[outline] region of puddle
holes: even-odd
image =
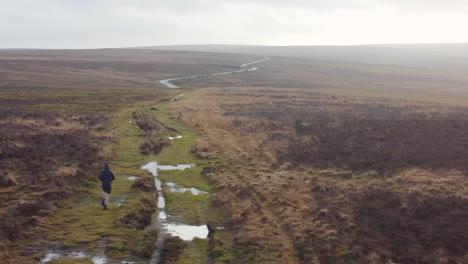
[[[158,193],[158,208],[160,209],[164,209],[165,207],[165,199],[162,193],[161,186],[162,185],[160,181],[158,180],[156,180],[156,186],[159,186],[159,190],[157,187]]]
[[[162,212],[159,212],[158,217],[160,220],[166,220],[167,219],[167,215],[166,214],[164,211],[160,211]]]
[[[195,165],[193,164],[182,164],[180,165],[175,166],[169,165],[159,165],[158,164],[157,169],[164,170],[183,170],[195,167]]]
[[[169,140],[179,139],[183,137],[179,135],[175,137],[169,137],[168,136]]]
[[[197,166],[193,164],[180,164],[175,166],[171,165],[159,165],[154,161],[143,166],[142,169],[147,170],[154,176],[156,188],[158,192],[158,204],[159,212],[157,217],[157,221],[163,234],[162,236],[158,236],[158,250],[160,250],[163,243],[164,235],[179,236],[182,240],[190,241],[196,238],[207,238],[208,234],[208,229],[206,225],[196,226],[181,224],[167,221],[168,217],[165,211],[165,199],[163,195],[161,181],[157,178],[158,174],[158,170],[185,170]],[[48,250],[39,263],[46,263],[56,259],[91,259],[94,264],[98,264],[115,263],[105,255],[106,241],[100,239],[98,247],[99,251],[96,255],[92,255],[79,251],[72,251],[56,249]],[[171,191],[181,192],[190,191],[193,195],[205,194],[207,193],[194,188],[175,188],[176,184],[172,182],[168,183],[168,185],[171,189]],[[121,207],[127,198],[127,194],[112,201],[111,203]],[[155,250],[151,263],[158,263],[160,252]],[[119,263],[123,264],[140,263],[126,260]],[[139,177],[130,176],[126,178],[133,181]]]
[[[193,240],[195,238],[203,238],[203,239],[207,238],[209,232],[207,227],[206,225],[196,226],[189,225],[175,224],[165,224],[164,227],[172,236],[179,236],[182,240],[189,241]]]
[[[107,257],[104,255],[98,255],[94,257],[93,256],[92,260],[94,264],[106,264],[107,262]]]
[[[174,236],[178,236],[183,240],[190,241],[196,238],[207,238],[209,232],[207,225],[196,226],[180,224],[178,223],[168,222],[168,217],[165,211],[165,199],[162,190],[162,184],[158,177],[158,170],[183,170],[195,167],[195,164],[181,164],[176,166],[168,165],[159,165],[154,161],[142,166],[142,169],[147,170],[154,176],[156,188],[158,193],[158,204],[159,212],[156,221],[159,226],[160,226],[161,234],[158,238],[156,244],[157,246],[150,263],[159,263],[161,250],[166,235]],[[178,190],[191,191],[195,196],[203,192],[194,188],[189,189],[187,188],[175,188],[175,183],[168,183],[171,189]]]
[[[63,251],[56,249],[58,250],[51,250],[47,251],[46,255],[44,256],[40,262],[41,263],[47,263],[50,261],[58,259],[76,259],[89,258],[89,255],[85,254],[84,252],[76,251],[69,252]]]
[[[157,170],[183,170],[195,167],[197,165],[191,164],[181,164],[176,166],[170,165],[157,165],[159,164],[155,161],[152,161],[142,167],[142,169],[147,170],[155,177],[159,176],[158,175]],[[161,186],[160,188],[157,190],[161,190]]]
[[[93,263],[96,264],[106,264],[108,260],[105,254],[106,240],[102,239],[98,241],[98,247],[100,250],[97,255],[92,258]]]
[[[157,172],[157,168],[158,166],[157,162],[153,161],[154,162],[149,162],[149,163],[143,166],[142,167],[143,170],[148,170],[154,177],[158,176]],[[159,189],[158,190],[159,192]]]
[[[94,264],[104,264],[108,263],[109,259],[105,256],[105,251],[107,240],[102,239],[98,241],[98,247],[99,251],[96,255],[92,255],[82,252],[84,251],[70,250],[60,249],[58,243],[56,246],[57,248],[49,250],[46,253],[39,263],[44,264],[49,262],[53,260],[64,259],[91,259]]]
[[[205,194],[207,194],[207,192],[199,190],[195,188],[176,188],[175,186],[176,184],[172,182],[169,182],[165,184],[170,187],[170,191],[172,192],[176,192],[181,193],[189,191],[194,195]]]
[[[162,189],[162,185],[161,181],[156,179],[156,189],[159,191],[163,190]]]
[[[111,200],[111,204],[113,204],[119,207],[123,205],[123,204],[127,198],[127,195],[123,195],[123,196],[117,199],[113,200]]]

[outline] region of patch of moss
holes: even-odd
[[[181,222],[187,224],[191,224],[196,225],[205,224],[207,220],[208,200],[208,195],[201,194],[199,195],[194,195],[189,192],[180,193],[170,192],[167,187],[164,190],[164,195],[166,198],[166,212],[168,213],[170,221]]]

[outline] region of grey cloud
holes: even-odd
[[[70,0],[66,1],[58,0],[46,0],[42,2],[52,1],[59,5],[67,7],[82,9],[97,9],[106,10],[120,8],[128,8],[144,10],[167,10],[184,13],[193,13],[212,10],[222,6],[223,1],[205,0],[102,0],[98,1],[94,0],[88,0],[74,1]]]
[[[251,4],[259,4],[267,6],[277,6],[293,8],[309,8],[317,10],[330,9],[376,9],[382,7],[390,7],[403,10],[421,11],[450,12],[457,12],[461,10],[468,10],[468,2],[465,0],[286,0],[224,0],[233,3],[237,3],[241,2]]]
[[[310,8],[318,10],[341,9],[349,9],[347,8],[356,9],[363,8],[369,6],[369,1],[365,0],[290,0],[286,1],[282,0],[225,0],[228,2],[235,3],[239,3],[241,2],[251,4],[257,4],[269,6],[277,6],[285,8]]]
[[[330,36],[348,33],[346,21],[340,21],[341,17],[334,16],[334,10],[343,10],[376,17],[381,8],[388,8],[417,17],[421,14],[440,11],[458,13],[467,8],[464,0],[392,0],[216,0],[40,0],[0,0],[0,47],[108,47],[173,44],[210,43],[255,44],[268,44],[285,39],[304,39],[308,36],[314,36],[311,41]],[[328,27],[336,31],[325,32]],[[293,44],[314,44],[314,43],[294,43]],[[360,28],[352,30],[365,30]]]

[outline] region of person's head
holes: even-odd
[[[109,164],[107,162],[104,166],[105,171],[106,170],[109,170],[110,168]]]

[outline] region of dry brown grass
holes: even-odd
[[[435,103],[446,102],[450,101],[467,105],[468,101],[468,94],[466,88],[468,84],[468,78],[464,74],[449,73],[435,70],[405,67],[324,61],[278,57],[274,57],[270,60],[257,65],[261,69],[253,72],[205,78],[201,78],[179,81],[184,87],[195,88],[218,87],[248,87],[303,88],[330,94],[330,93],[354,96],[358,94],[365,94],[371,97],[398,99],[407,98],[429,100]]]
[[[105,49],[99,50],[0,50],[0,88],[38,88],[53,87],[70,89],[71,88],[125,88],[164,87],[158,83],[158,80],[166,78],[226,71],[230,69],[237,69],[237,65],[253,60],[257,56],[185,52],[156,51],[142,50]]]
[[[222,208],[229,216],[225,224],[232,232],[233,239],[224,243],[232,243],[239,254],[238,263],[462,263],[467,260],[468,227],[464,220],[467,216],[468,198],[465,158],[465,108],[420,101],[345,95],[328,95],[302,89],[233,88],[228,89],[211,88],[196,91],[184,99],[171,105],[172,114],[187,124],[199,129],[204,138],[193,149],[201,156],[228,158],[230,166],[208,168],[204,173],[216,186],[211,199],[212,206]],[[407,151],[396,152],[392,144],[397,139],[417,150],[408,155]],[[350,145],[350,151],[344,152],[339,147]],[[374,162],[355,163],[354,159]],[[367,133],[357,133],[363,128]],[[324,144],[316,139],[327,140]]]
[[[57,209],[59,199],[63,199],[73,194],[77,187],[81,186],[93,176],[91,172],[95,164],[111,157],[102,155],[98,158],[98,148],[112,143],[112,135],[103,135],[101,131],[98,136],[90,136],[97,130],[102,130],[101,126],[107,121],[101,118],[86,118],[40,114],[18,114],[9,113],[2,119],[0,147],[0,168],[2,172],[2,187],[0,195],[0,199],[2,206],[0,240],[4,243],[14,242],[17,240],[32,235],[27,231],[32,227],[38,225],[41,219]],[[94,142],[100,141],[99,145]]]
[[[43,230],[49,220],[68,210],[61,207],[85,196],[88,191],[93,191],[96,178],[95,173],[102,169],[102,163],[115,159],[117,148],[122,142],[132,144],[132,140],[118,133],[129,112],[147,108],[162,101],[167,101],[181,91],[167,89],[157,82],[163,78],[209,73],[230,70],[245,62],[256,58],[256,56],[223,55],[198,53],[133,50],[0,50],[0,243],[0,259],[13,262],[25,257],[25,264],[36,255],[25,247],[37,237],[49,232]],[[142,227],[150,221],[154,206],[142,202],[117,224],[123,224],[114,230],[117,234],[135,226]],[[165,142],[150,141],[157,136],[152,131],[155,127],[144,129],[151,144],[149,152],[156,152]],[[83,199],[73,206],[85,205],[94,201]],[[63,224],[63,230],[71,227],[66,220]],[[86,221],[85,217],[77,215],[75,219]],[[116,235],[113,239],[127,239]],[[73,232],[66,237],[74,238]],[[154,187],[149,187],[154,193]]]
[[[466,92],[467,78],[461,75],[387,66],[364,65],[275,58],[261,65],[262,71],[191,80],[183,85],[190,87],[204,87],[209,83],[217,86],[298,87],[309,89],[228,88],[199,90],[171,105],[174,116],[189,125],[198,128],[203,136],[192,151],[200,157],[221,158],[225,165],[209,167],[203,173],[216,185],[209,202],[226,213],[225,227],[230,236],[214,233],[210,240],[213,262],[221,263],[232,244],[236,251],[235,262],[244,263],[466,263],[467,248],[467,187],[464,160],[465,107],[468,101]],[[0,101],[2,142],[0,165],[9,165],[8,173],[0,175],[2,211],[3,217],[3,237],[13,238],[29,235],[26,228],[36,225],[42,216],[47,214],[47,201],[61,197],[63,186],[90,176],[75,169],[93,161],[101,161],[113,153],[113,148],[102,143],[114,140],[106,131],[106,117],[119,109],[130,108],[142,102],[156,102],[177,92],[153,88],[161,78],[218,72],[236,69],[238,65],[252,60],[252,56],[209,54],[180,52],[112,50],[48,51],[9,50],[0,52]],[[396,115],[398,121],[407,115],[419,122],[412,126],[419,135],[427,128],[437,128],[429,138],[438,144],[423,145],[424,139],[404,142],[418,149],[410,155],[396,155],[391,166],[370,166],[348,158],[376,157],[378,164],[388,165],[385,154],[392,151],[393,142],[381,137],[385,129],[385,119]],[[142,219],[130,215],[120,223],[147,223],[150,205],[141,200]],[[353,136],[349,144],[351,151],[339,152],[345,128],[347,123]],[[370,121],[371,133],[362,132],[353,120]],[[412,132],[397,129],[409,123],[394,123],[388,135],[400,130],[402,138]],[[7,257],[8,240],[1,240],[0,248]],[[368,139],[370,135],[374,137],[372,144],[360,144]],[[311,148],[314,156],[302,155]],[[317,145],[317,139],[332,139]],[[12,215],[19,217],[17,222],[10,221]],[[385,148],[378,150],[379,143],[386,143]],[[320,124],[321,130],[315,130],[314,124]],[[349,154],[357,153],[355,146],[363,156]],[[2,129],[20,131],[15,134]],[[63,159],[72,160],[63,166]],[[428,166],[437,159],[437,166]],[[100,170],[95,166],[87,171]],[[26,186],[30,179],[35,184]],[[413,154],[419,159],[411,160]]]

